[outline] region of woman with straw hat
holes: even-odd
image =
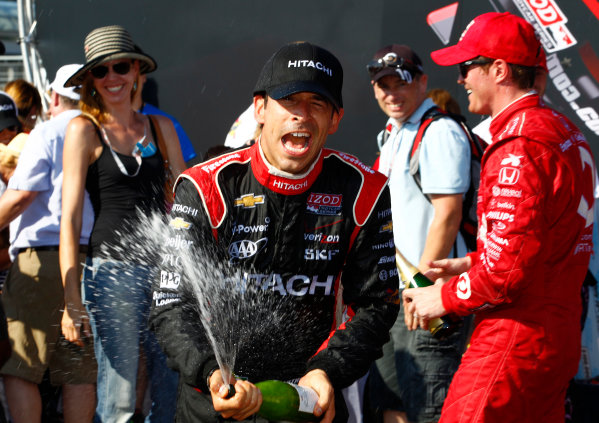
[[[135,410],[135,385],[141,346],[147,360],[152,394],[151,422],[171,422],[173,418],[177,383],[176,374],[167,368],[164,357],[147,327],[150,298],[150,282],[153,266],[144,263],[143,257],[131,255],[134,245],[124,245],[123,241],[136,225],[136,209],[147,215],[165,212],[165,191],[165,162],[169,163],[172,174],[178,175],[185,167],[176,133],[169,119],[161,117],[148,118],[134,111],[132,105],[140,74],[156,70],[156,62],[133,43],[131,36],[124,28],[115,25],[95,29],[88,34],[84,44],[86,64],[68,79],[65,86],[81,85],[80,107],[83,113],[68,124],[63,156],[64,170],[60,248],[60,265],[65,291],[65,310],[62,322],[62,330],[67,340],[81,345],[93,333],[98,369],[96,417],[103,422],[128,422]],[[82,294],[76,273],[84,189],[89,192],[96,216],[83,275]],[[162,138],[166,147],[159,148]]]

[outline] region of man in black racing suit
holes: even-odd
[[[330,52],[303,41],[286,45],[271,57],[263,69],[254,92],[256,118],[263,126],[261,138],[252,146],[220,156],[189,169],[179,178],[165,243],[170,248],[161,258],[160,277],[154,281],[150,324],[167,356],[170,366],[180,373],[177,422],[216,422],[226,418],[242,420],[252,417],[261,405],[261,394],[253,383],[269,379],[292,381],[313,388],[320,396],[314,412],[326,422],[348,420],[341,390],[366,373],[372,361],[379,357],[399,309],[389,193],[386,178],[368,168],[353,156],[323,148],[327,135],[334,133],[343,114],[341,97],[342,71],[340,63]],[[243,283],[267,292],[287,313],[259,336],[239,332],[233,369],[236,394],[228,399],[221,389],[223,378],[197,309],[189,305],[195,301],[185,288],[189,276],[181,267],[180,255],[189,250],[206,250],[227,266],[243,269]],[[214,312],[235,318],[232,310],[219,309],[214,300]],[[255,327],[268,324],[270,319],[259,317]],[[260,305],[255,305],[256,316],[260,316]],[[210,266],[198,260],[197,267]]]

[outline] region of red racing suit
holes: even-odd
[[[515,101],[494,117],[491,126],[493,141],[483,156],[478,203],[479,232],[476,252],[470,255],[473,261],[471,269],[446,283],[442,289],[442,300],[446,311],[462,315],[475,313],[476,317],[471,343],[453,380],[444,405],[441,422],[564,422],[564,395],[569,381],[576,373],[580,356],[581,287],[592,251],[592,238],[595,164],[589,145],[580,132],[567,118],[540,104],[538,95],[528,94]]]

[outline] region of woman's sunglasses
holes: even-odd
[[[121,62],[111,65],[113,72],[120,75],[124,75],[128,74],[131,68],[131,62]],[[102,79],[107,75],[109,70],[109,66],[103,65],[98,65],[90,70],[92,76],[96,79]]]

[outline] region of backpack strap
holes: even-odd
[[[387,141],[393,129],[393,127],[392,123],[388,123],[383,132],[382,137],[377,140],[379,151],[380,152],[381,151],[383,146]]]
[[[437,106],[433,106],[426,111],[423,115],[418,130],[414,139],[409,159],[409,171],[421,191],[422,189],[419,168],[419,156],[422,140],[425,132],[433,121],[439,118],[439,117],[447,115]],[[428,201],[430,202],[430,198],[428,195],[424,194]]]

